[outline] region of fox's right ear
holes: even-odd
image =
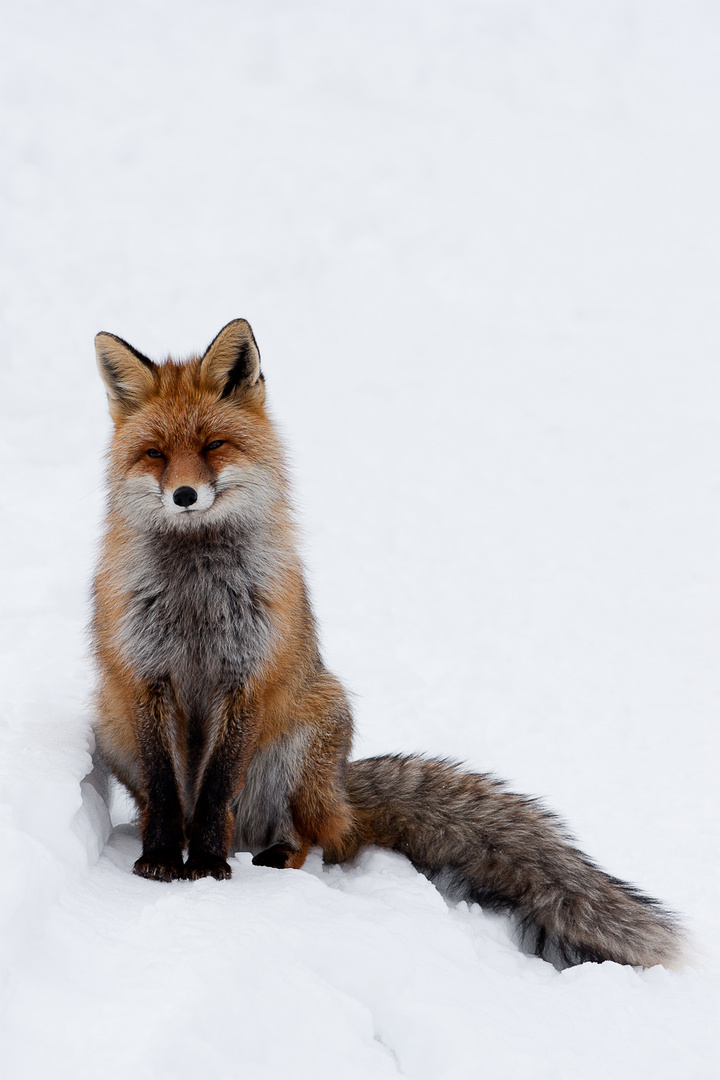
[[[245,319],[235,319],[226,325],[216,336],[208,347],[201,361],[201,372],[204,378],[221,398],[236,400],[252,395],[256,400],[264,401],[264,381],[260,367],[260,355],[251,327]]]
[[[96,355],[99,371],[107,390],[111,416],[116,423],[124,419],[137,409],[152,391],[155,384],[154,376],[155,366],[152,362],[122,339],[110,333],[102,332],[95,336]]]

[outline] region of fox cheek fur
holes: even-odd
[[[312,844],[321,846],[327,861],[350,859],[365,844],[381,844],[406,854],[418,868],[458,896],[513,914],[524,945],[560,966],[590,960],[645,965],[678,963],[683,939],[674,917],[633,887],[606,874],[574,847],[555,818],[531,799],[509,792],[488,774],[472,774],[444,761],[392,756],[349,762],[353,722],[344,689],[323,664],[295,537],[282,447],[265,409],[265,387],[256,343],[247,321],[235,320],[222,329],[201,358],[155,364],[115,335],[100,333],[95,348],[115,427],[109,455],[107,521],[93,591],[92,633],[97,669],[97,745],[107,766],[135,797],[141,813],[142,853],[134,868],[140,876],[162,880],[230,877],[230,845],[250,847],[256,864],[300,868]]]

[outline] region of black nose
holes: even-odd
[[[188,507],[197,501],[197,493],[192,487],[186,486],[182,486],[175,490],[173,494],[173,501],[178,505],[184,507]]]

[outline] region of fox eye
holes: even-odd
[[[152,447],[147,450],[147,456],[151,458],[159,459],[165,456],[156,448]]]
[[[210,451],[214,450],[218,448],[224,444],[224,440],[214,440],[205,447],[205,451]]]

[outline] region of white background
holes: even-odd
[[[709,1078],[718,1076],[718,496],[719,11],[717,3],[326,2],[74,3],[4,3],[0,199],[2,219],[2,696],[0,700],[0,1034],[3,1078],[322,1078]],[[588,854],[681,912],[694,940],[694,961],[679,972],[587,965],[562,973],[517,952],[506,920],[447,902],[398,855],[370,850],[352,867],[324,869],[316,852],[302,872],[255,868],[239,854],[231,882],[157,884],[131,876],[140,841],[132,824],[110,830],[106,808],[88,783],[91,669],[86,656],[87,595],[101,523],[103,454],[110,428],[91,343],[97,330],[115,332],[155,359],[202,351],[221,326],[238,315],[250,319],[259,342],[272,408],[290,449],[308,570],[327,661],[353,691],[358,727],[356,754],[409,750],[448,755],[501,775],[561,813]]]

